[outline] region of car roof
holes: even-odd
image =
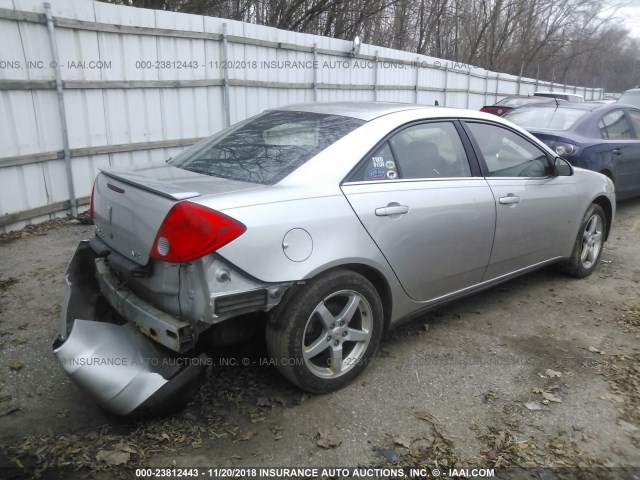
[[[579,103],[571,103],[567,102],[556,104],[538,104],[526,105],[517,109],[518,112],[545,109],[569,109],[582,110],[590,113],[583,115],[572,124],[569,130],[581,136],[590,136],[589,131],[597,120],[603,116],[613,111],[623,109],[621,108],[639,110],[632,105],[616,103],[607,103],[607,104],[587,102]],[[543,128],[533,128],[529,130],[544,131],[559,131],[558,130]],[[504,118],[509,121],[510,117],[513,112],[509,112]]]
[[[563,102],[555,103],[556,102],[548,104],[549,103],[544,103],[527,105],[520,108],[560,108],[579,109],[583,110],[592,111],[597,109],[609,107],[614,104],[607,104],[588,102],[573,103],[569,102]]]
[[[614,110],[619,109],[624,107],[629,108],[638,109],[638,107],[632,104],[620,103],[621,102],[605,103],[600,103],[593,101],[588,102],[576,103],[561,103],[556,106],[563,108],[574,108],[586,110],[590,111],[601,110]],[[544,106],[549,106],[545,104]]]
[[[384,115],[401,111],[430,108],[439,109],[444,107],[434,107],[403,103],[381,102],[319,102],[317,103],[311,103],[297,104],[274,108],[270,110],[279,110],[307,112],[331,115],[337,115],[350,117],[368,121]]]
[[[293,111],[345,116],[360,119],[367,122],[391,114],[406,114],[407,121],[442,118],[451,119],[470,119],[487,120],[499,123],[507,123],[500,118],[494,115],[474,110],[450,107],[402,103],[382,102],[319,102],[315,103],[309,103],[289,105],[270,109],[269,111]]]

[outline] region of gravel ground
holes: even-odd
[[[63,291],[62,275],[79,239],[90,238],[92,227],[59,221],[0,240],[0,478],[48,475],[78,478],[131,478],[134,466],[171,467],[286,467],[424,466],[448,472],[448,468],[496,467],[499,477],[555,478],[555,472],[580,478],[634,478],[640,471],[640,199],[620,203],[616,221],[599,269],[587,279],[574,280],[547,268],[434,311],[387,334],[375,359],[356,383],[332,394],[311,397],[285,382],[266,361],[266,349],[260,337],[234,348],[210,352],[214,365],[190,405],[172,417],[142,421],[124,421],[105,414],[66,378],[50,351],[56,334]],[[239,366],[223,364],[232,356]]]

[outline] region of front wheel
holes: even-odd
[[[382,333],[383,317],[382,305],[377,291],[365,277],[349,270],[338,270],[322,275],[311,281],[278,311],[274,322],[267,325],[267,347],[275,365],[284,376],[302,389],[315,393],[324,393],[339,389],[357,377],[370,361],[377,348]],[[279,330],[276,325],[282,326]]]
[[[605,228],[605,214],[602,208],[597,204],[593,204],[587,209],[579,230],[570,259],[562,265],[564,271],[577,278],[582,278],[591,274],[595,269],[599,263],[604,242]]]

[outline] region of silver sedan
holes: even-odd
[[[96,237],[80,244],[66,274],[67,295],[54,352],[70,377],[105,407],[120,415],[164,408],[196,381],[208,357],[195,355],[201,342],[216,346],[228,345],[249,336],[260,323],[266,323],[266,341],[274,365],[293,383],[310,392],[328,392],[344,386],[360,374],[374,354],[384,331],[430,308],[489,287],[542,266],[554,264],[573,276],[584,277],[596,269],[616,211],[612,181],[597,173],[573,167],[524,130],[496,116],[467,110],[380,103],[319,103],[268,110],[200,142],[164,164],[127,170],[107,169],[97,176],[90,206],[96,227]]]

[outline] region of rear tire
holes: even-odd
[[[382,304],[375,288],[365,277],[348,270],[337,270],[322,275],[310,281],[277,311],[275,321],[267,323],[266,340],[269,353],[278,370],[284,377],[304,390],[314,393],[325,393],[339,389],[355,379],[366,368],[377,348],[382,334],[383,320]]]
[[[581,224],[574,246],[571,256],[568,260],[561,265],[561,269],[565,272],[577,278],[583,278],[591,274],[597,267],[601,257],[604,241],[604,237],[606,225],[606,217],[603,209],[598,204],[591,204],[587,210]]]

